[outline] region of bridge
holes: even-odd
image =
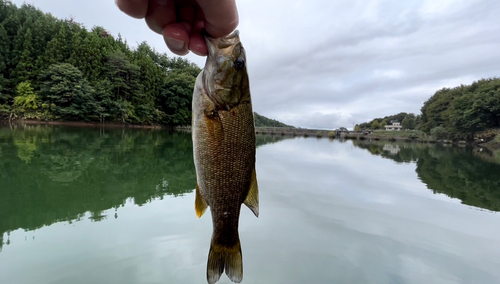
[[[293,128],[283,127],[255,127],[256,134],[281,135],[291,136],[306,137],[317,137],[340,138],[354,138],[356,139],[365,135],[366,134],[362,132],[333,130],[317,129]],[[191,132],[191,126],[179,126],[174,128],[175,130],[189,132]]]

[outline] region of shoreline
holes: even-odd
[[[255,127],[256,134],[276,136],[308,137],[315,138],[343,139],[354,140],[380,141],[399,142],[405,142],[410,143],[414,142],[421,143],[433,143],[460,145],[466,145],[484,148],[491,150],[496,150],[500,149],[500,143],[492,139],[486,142],[472,141],[461,141],[439,140],[429,137],[422,137],[410,135],[388,135],[372,133],[368,134],[354,133],[342,133],[339,135],[335,135],[333,130],[329,130],[286,128],[264,127]],[[46,125],[59,126],[82,127],[105,128],[118,128],[168,130],[167,131],[173,130],[183,132],[190,132],[190,127],[178,127],[158,125],[147,125],[131,124],[104,122],[106,123],[90,122],[66,121],[52,121],[30,120],[22,119],[9,122],[9,119],[0,119],[0,125]]]
[[[11,122],[7,119],[0,119],[0,124],[7,125],[11,124],[14,125],[46,125],[63,126],[86,127],[103,128],[101,127],[110,128],[123,128],[146,129],[161,129],[172,130],[175,128],[171,126],[153,125],[141,125],[133,124],[111,123],[86,122],[70,121],[52,121],[30,120],[16,120]]]

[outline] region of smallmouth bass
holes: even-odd
[[[207,264],[207,281],[211,284],[217,282],[224,271],[231,281],[241,283],[243,275],[242,256],[238,230],[238,226],[241,204],[247,205],[257,217],[259,213],[258,190],[255,168],[255,133],[253,115],[246,63],[245,51],[239,39],[239,32],[235,31],[228,36],[216,39],[204,36],[209,51],[204,69],[198,75],[194,89],[192,106],[193,114],[192,136],[197,180],[195,203],[196,213],[199,219],[208,207],[210,207],[213,225],[213,230]]]

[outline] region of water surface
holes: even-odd
[[[260,192],[260,217],[256,219],[246,207],[241,210],[240,229],[244,267],[244,283],[500,283],[500,192],[499,166],[495,157],[472,149],[419,144],[378,144],[310,138],[285,139],[280,136],[258,136],[257,169]],[[196,220],[193,191],[196,182],[189,134],[160,131],[33,126],[24,128],[0,128],[0,283],[205,283],[206,262],[212,228],[210,213]],[[224,274],[219,283],[231,283]]]

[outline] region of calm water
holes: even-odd
[[[415,144],[375,144],[312,138],[284,139],[280,137],[258,136],[257,169],[260,192],[260,217],[256,219],[246,207],[242,208],[240,228],[244,267],[244,283],[500,283],[500,201],[500,167],[498,155],[462,148]],[[196,183],[190,134],[138,130],[71,128],[37,126],[23,129],[0,128],[0,283],[205,283],[206,262],[212,228],[209,211],[200,220],[195,217],[193,189]],[[231,283],[224,274],[219,283]]]

